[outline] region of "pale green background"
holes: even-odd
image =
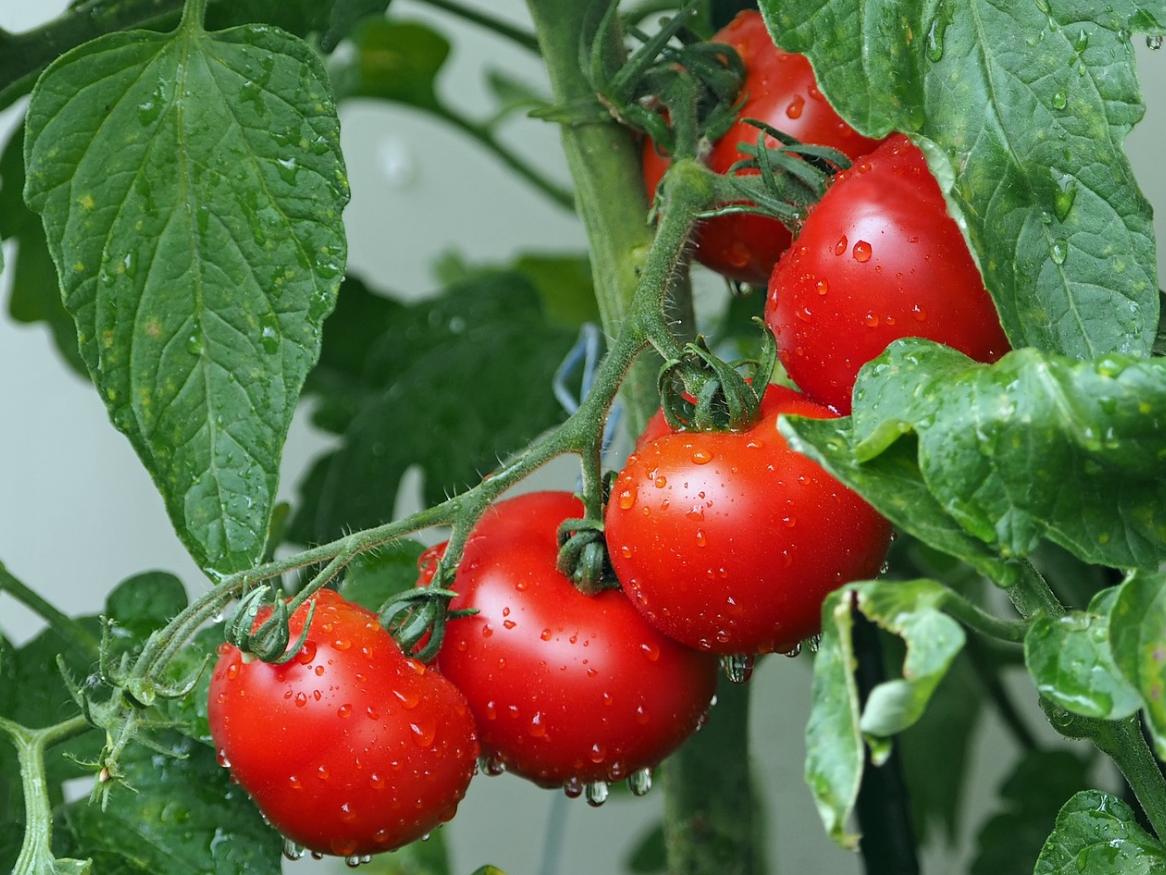
[[[19,325],[0,317],[0,395],[5,423],[0,429],[0,558],[18,575],[73,612],[98,612],[108,588],[128,575],[151,567],[175,571],[194,589],[206,585],[173,534],[156,491],[124,438],[112,429],[96,393],[62,365],[44,328]],[[439,122],[393,106],[369,103],[345,106],[343,140],[354,196],[349,211],[351,268],[402,294],[422,294],[432,289],[431,262],[443,250],[455,249],[474,260],[503,260],[519,250],[583,248],[583,234],[572,216],[548,203],[465,138]],[[859,859],[826,840],[801,779],[810,672],[807,660],[767,659],[755,675],[752,738],[756,767],[767,789],[770,855],[775,871],[800,875],[849,875],[860,871]],[[457,875],[490,861],[513,875],[552,875],[540,866],[551,795],[510,777],[476,779],[456,821],[447,829]],[[644,799],[619,798],[594,811],[579,801],[568,804],[559,874],[615,873],[642,830],[659,815],[663,798],[657,791]],[[455,49],[440,84],[442,93],[456,106],[478,115],[490,104],[481,84],[482,69],[495,66],[539,82],[538,62],[488,34],[462,25],[408,0],[396,0],[393,15],[431,21],[454,40]],[[956,850],[936,845],[925,849],[925,872],[943,875],[963,870],[974,829],[988,812],[1016,748],[990,712],[977,738],[968,791],[969,827]],[[1166,51],[1154,54],[1138,44],[1140,68],[1149,108],[1147,119],[1129,140],[1129,150],[1148,198],[1166,213],[1166,179],[1161,144],[1166,141]],[[534,163],[567,180],[554,127],[519,118],[508,125],[505,139]],[[308,461],[331,441],[311,428],[302,413],[293,424],[284,459],[281,498],[291,498]],[[1,0],[0,27],[17,32],[53,17],[66,0]],[[36,633],[40,621],[0,595],[0,629],[20,642]],[[477,0],[484,7],[525,25],[525,6],[518,0]],[[1019,677],[1013,686],[1033,725],[1044,730],[1030,686]],[[542,483],[570,487],[574,474],[568,465],[545,474]],[[19,119],[24,103],[0,114],[0,131],[5,135]],[[321,871],[323,864],[286,864],[291,874]],[[1158,238],[1166,237],[1166,222],[1157,221]],[[7,286],[0,277],[0,300],[7,300]],[[416,494],[416,477],[404,500]]]

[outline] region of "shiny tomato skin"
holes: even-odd
[[[294,658],[282,667],[257,660],[245,662],[238,648],[223,644],[211,679],[208,704],[211,733],[222,761],[280,833],[311,850],[344,856],[380,853],[413,841],[452,818],[474,772],[478,748],[473,720],[464,697],[437,671],[405,656],[390,635],[378,624],[376,615],[326,589],[313,596],[318,606],[306,642]],[[289,627],[294,641],[302,628],[308,610],[305,604],[293,616]]]
[[[779,261],[770,278],[765,316],[778,341],[781,359],[789,375],[807,395],[845,414],[850,411],[852,386],[862,365],[881,354],[889,343],[903,337],[924,337],[950,346],[981,362],[993,362],[1010,349],[995,308],[955,221],[948,214],[940,188],[931,174],[921,151],[900,134],[838,176],[829,191],[811,211],[796,242]]]
[[[715,690],[716,661],[683,647],[649,626],[619,590],[606,590],[595,596],[582,595],[555,567],[557,551],[556,530],[562,519],[583,516],[582,502],[566,492],[539,492],[499,502],[488,510],[472,532],[452,587],[458,592],[450,607],[478,609],[478,615],[450,622],[438,658],[439,670],[464,692],[477,721],[483,752],[512,771],[546,787],[622,778],[639,769],[654,766],[697,728]],[[431,557],[422,557],[422,582],[432,571]]]
[[[787,651],[819,630],[821,604],[829,592],[847,582],[876,576],[890,542],[890,524],[810,459],[792,451],[776,429],[780,414],[831,419],[832,412],[785,387],[768,387],[756,425],[743,432],[671,432],[640,445],[614,483],[606,514],[605,533],[613,566],[627,594],[648,621],[665,634],[688,646],[723,654]]]
[[[760,120],[806,143],[834,147],[853,159],[874,149],[879,142],[862,136],[841,119],[819,91],[811,65],[804,56],[779,50],[773,43],[757,10],[743,11],[709,41],[733,46],[747,68],[742,93],[746,99],[737,120],[726,134],[715,143],[706,163],[717,173],[726,173],[733,164],[747,157],[737,147],[756,144],[760,131],[741,120],[749,118]],[[732,279],[758,284],[765,283],[778,257],[790,245],[790,232],[776,219],[747,214],[717,217],[702,223],[695,252],[699,262]],[[653,195],[670,162],[648,140],[643,151],[643,175],[649,194]]]

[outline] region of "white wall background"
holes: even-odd
[[[0,395],[5,413],[0,425],[0,557],[14,573],[72,612],[98,612],[108,589],[128,575],[151,567],[174,571],[194,590],[206,585],[171,531],[159,496],[125,439],[110,426],[98,396],[60,363],[43,326],[23,326],[0,317]],[[352,103],[343,110],[343,142],[354,194],[348,213],[351,268],[402,294],[422,294],[432,288],[431,261],[444,250],[455,249],[473,260],[504,260],[517,251],[581,249],[585,239],[575,218],[550,204],[461,135],[442,124],[398,107]],[[513,875],[576,875],[619,872],[626,853],[662,809],[659,792],[641,800],[618,798],[596,811],[577,801],[566,806],[564,848],[557,870],[542,869],[543,842],[553,796],[511,777],[476,780],[455,822],[447,828],[457,875],[490,861]],[[767,659],[754,676],[753,751],[768,794],[770,859],[779,873],[847,875],[861,871],[858,858],[833,846],[824,836],[801,776],[810,673],[807,660]],[[396,0],[392,14],[432,22],[456,44],[440,85],[451,104],[476,114],[489,104],[480,79],[484,67],[497,66],[537,82],[542,77],[537,61],[495,38],[408,0]],[[1016,749],[992,712],[978,735],[967,804],[969,828],[956,848],[925,848],[925,870],[931,874],[962,871],[975,826],[991,806]],[[1166,173],[1157,146],[1166,139],[1166,51],[1153,53],[1138,45],[1139,63],[1149,109],[1147,119],[1130,137],[1129,151],[1148,198],[1166,215]],[[507,140],[531,160],[563,180],[567,178],[554,126],[518,118],[508,126]],[[301,414],[292,426],[284,458],[281,498],[290,498],[310,459],[327,446],[328,438],[314,431]],[[63,10],[66,0],[7,0],[0,7],[0,27],[17,32],[47,20]],[[35,634],[41,622],[10,599],[0,594],[0,629],[19,643]],[[522,0],[491,0],[490,10],[525,25],[527,18]],[[21,118],[24,102],[0,115],[0,135],[5,137]],[[569,488],[574,473],[561,466],[546,476]],[[1031,687],[1017,683],[1017,698],[1031,707]],[[287,864],[286,871],[306,874],[318,867],[308,863]],[[1156,226],[1159,239],[1166,240],[1166,224],[1160,216]],[[1166,249],[1160,251],[1160,271],[1166,276]],[[7,284],[0,277],[0,300],[7,301]],[[1030,723],[1044,726],[1033,707]]]

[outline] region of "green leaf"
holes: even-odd
[[[331,52],[340,41],[351,33],[357,23],[367,17],[374,15],[383,15],[389,5],[390,0],[332,0],[327,29],[323,33],[320,43],[322,51]]]
[[[978,832],[976,839],[976,853],[970,868],[970,875],[1031,875],[1034,861],[1053,826],[1058,809],[1065,798],[1088,784],[1088,761],[1066,750],[1034,750],[1025,754],[1000,789],[1001,803],[1000,811],[987,819]]]
[[[361,554],[349,565],[339,589],[341,596],[370,610],[377,611],[393,596],[414,586],[418,577],[417,561],[425,546],[411,539],[387,544],[374,552]]]
[[[401,103],[443,115],[442,105],[435,91],[435,81],[450,54],[450,43],[445,37],[422,23],[395,21],[384,18],[368,18],[358,24],[350,36],[356,50],[338,59],[329,67],[338,98],[343,99],[358,97],[377,98]]]
[[[860,461],[855,450],[856,441],[851,419],[821,420],[781,417],[778,428],[792,448],[814,460],[836,478],[855,491],[898,527],[935,549],[962,560],[987,577],[1002,584],[1011,584],[1019,579],[1020,571],[1016,564],[1001,559],[981,541],[967,533],[944,509],[931,493],[920,472],[914,438],[904,437],[873,459]]]
[[[1066,803],[1057,816],[1055,828],[1041,851],[1033,875],[1161,875],[1166,872],[1166,849],[1137,824],[1133,811],[1118,798],[1097,790],[1086,790],[1076,794]]]
[[[1160,0],[1123,0],[1105,5],[1074,0],[1002,3],[983,0],[764,0],[760,4],[772,34],[783,48],[809,55],[824,93],[845,118],[871,137],[898,130],[929,140],[928,159],[964,228],[1014,347],[1031,346],[1085,359],[1112,352],[1148,355],[1158,321],[1159,300],[1151,209],[1139,189],[1122,146],[1127,134],[1144,113],[1136,77],[1130,30],[1164,31],[1166,9]]]
[[[44,228],[37,215],[28,208],[23,201],[24,173],[24,131],[21,127],[16,129],[0,154],[0,237],[13,243],[16,252],[6,268],[11,273],[11,295],[8,306],[9,314],[18,322],[29,324],[43,322],[49,330],[58,351],[73,370],[89,378],[78,348],[76,326],[62,303],[56,271],[45,238]]]
[[[1166,760],[1166,573],[1136,573],[1122,585],[1113,600],[1109,615],[1109,644],[1115,661],[1125,679],[1139,692],[1144,705],[1150,731],[1158,757]]]
[[[440,297],[401,308],[383,307],[384,328],[365,356],[361,369],[347,380],[348,390],[326,396],[317,411],[317,423],[344,433],[342,448],[319,461],[301,488],[302,499],[289,537],[306,543],[330,540],[346,530],[371,526],[387,520],[393,511],[401,476],[415,464],[423,474],[422,499],[431,505],[475,482],[503,458],[564,417],[550,387],[554,372],[574,340],[574,333],[549,323],[530,283],[520,274],[493,271],[457,285]],[[344,344],[349,318],[378,309],[345,303],[325,331],[325,359],[332,343]],[[339,368],[326,379],[331,385],[345,380]],[[344,295],[369,294],[354,286],[345,288]]]
[[[822,638],[814,666],[810,714],[806,732],[807,755],[804,773],[829,836],[844,846],[854,847],[859,837],[846,833],[846,822],[854,806],[864,766],[864,741],[870,746],[872,762],[879,766],[890,754],[889,737],[913,725],[920,718],[932,694],[966,640],[961,626],[939,609],[949,591],[937,582],[924,579],[911,581],[879,581],[849,584],[828,597],[822,609],[823,627]],[[862,708],[854,676],[855,660],[852,638],[852,609],[856,609],[886,631],[903,638],[907,648],[901,677],[876,685]]]
[[[249,566],[261,556],[277,480],[279,456],[304,377],[318,355],[321,322],[331,309],[346,257],[341,211],[348,198],[334,105],[318,56],[300,40],[267,26],[247,26],[212,34],[188,25],[167,36],[143,31],[109,34],[56,60],[37,83],[28,112],[26,199],[41,214],[67,307],[77,323],[81,352],[117,427],[126,433],[158,485],[179,535],[201,566],[221,574]]]
[[[144,642],[152,632],[163,627],[188,604],[186,591],[181,581],[174,575],[166,572],[152,571],[132,576],[115,587],[106,598],[105,615],[116,622],[119,629]]]
[[[1110,647],[1110,626],[1108,604],[1117,593],[1107,589],[1099,595],[1085,612],[1075,611],[1061,617],[1037,616],[1025,636],[1025,661],[1041,695],[1068,711],[1085,716],[1110,720],[1122,719],[1135,713],[1143,703],[1138,691],[1128,683],[1119,670]]]
[[[942,507],[966,531],[1005,558],[1033,553],[1043,536],[1088,562],[1119,567],[1157,567],[1166,554],[1166,359],[1141,360],[1111,355],[1086,363],[1029,349],[1010,353],[994,365],[982,365],[945,346],[918,339],[899,340],[861,371],[855,387],[852,446],[858,463],[875,459],[907,432],[918,437],[918,466],[926,485]]]
[[[628,857],[626,865],[629,872],[639,875],[656,875],[667,872],[667,865],[665,839],[663,824],[658,821],[640,836]]]
[[[66,805],[58,814],[58,842],[71,853],[93,858],[95,872],[115,872],[127,875],[165,873],[198,875],[210,871],[224,875],[279,875],[281,868],[282,838],[263,821],[241,787],[230,781],[227,771],[217,766],[214,751],[188,740],[175,737],[175,743],[185,758],[178,759],[153,753],[133,744],[119,760],[129,788],[114,787],[107,811],[85,800]]]

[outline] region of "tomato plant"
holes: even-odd
[[[942,192],[929,171],[923,154],[903,136],[897,136],[838,176],[827,195],[813,209],[795,243],[776,266],[769,281],[766,318],[777,337],[783,363],[790,376],[812,397],[843,412],[849,412],[852,387],[861,367],[878,356],[896,338],[922,337],[946,344],[981,362],[993,362],[1010,349],[994,306],[956,223],[948,216]]]
[[[494,759],[490,767],[507,769],[544,785],[563,786],[576,795],[589,783],[622,779],[655,766],[698,726],[714,692],[716,662],[681,647],[646,624],[622,593],[609,590],[592,597],[580,593],[556,567],[558,524],[582,514],[582,503],[568,493],[533,493],[501,502],[484,515],[472,533],[453,587],[459,593],[450,606],[477,610],[476,616],[454,623],[448,631],[436,664],[466,694],[480,729],[483,750]],[[643,787],[643,774],[632,783]]]
[[[426,1],[423,18],[384,0],[99,0],[53,5],[19,0],[0,9],[0,269],[2,382],[0,625],[0,871],[24,875],[280,874],[284,855],[405,875],[612,872],[761,875],[770,871],[879,872],[1156,873],[1166,859],[1166,576],[1166,347],[1153,206],[1161,207],[1140,82],[1162,109],[1163,0],[903,3],[896,0]],[[559,794],[600,804],[621,778],[640,796],[658,767],[657,802],[626,798],[598,813]],[[745,285],[710,288],[694,258]],[[25,354],[48,341],[65,376]],[[809,641],[799,660],[752,660]],[[797,827],[812,809],[823,830]]]
[[[210,680],[208,713],[210,730],[219,757],[281,834],[311,850],[350,857],[392,850],[419,838],[453,817],[473,773],[478,750],[474,723],[463,695],[436,671],[404,655],[370,611],[345,601],[333,591],[323,590],[314,596],[313,621],[300,648],[282,665],[245,660],[237,647],[224,644]],[[304,629],[310,604],[301,606],[289,620],[289,629],[298,636]]]
[[[858,133],[837,114],[818,87],[809,61],[802,55],[783,51],[774,45],[758,12],[744,10],[709,40],[730,46],[739,54],[746,69],[739,120],[712,145],[707,157],[708,166],[718,173],[725,173],[743,157],[739,146],[756,143],[764,134],[745,119],[752,119],[768,124],[803,142],[832,147],[854,159],[872,150],[879,143]],[[744,282],[764,284],[778,259],[790,244],[790,232],[775,218],[745,213],[716,217],[703,223],[697,237],[695,255],[701,263],[726,276]],[[670,163],[650,139],[644,144],[643,163],[645,183],[650,195],[654,194]]]
[[[773,386],[766,391],[755,425],[738,433],[671,433],[640,444],[614,483],[606,517],[606,531],[614,567],[635,605],[653,625],[671,637],[699,650],[733,654],[791,650],[818,631],[821,603],[827,594],[847,582],[876,576],[889,542],[890,528],[874,510],[809,459],[790,450],[775,426],[781,414],[830,419],[831,412],[787,388]]]

